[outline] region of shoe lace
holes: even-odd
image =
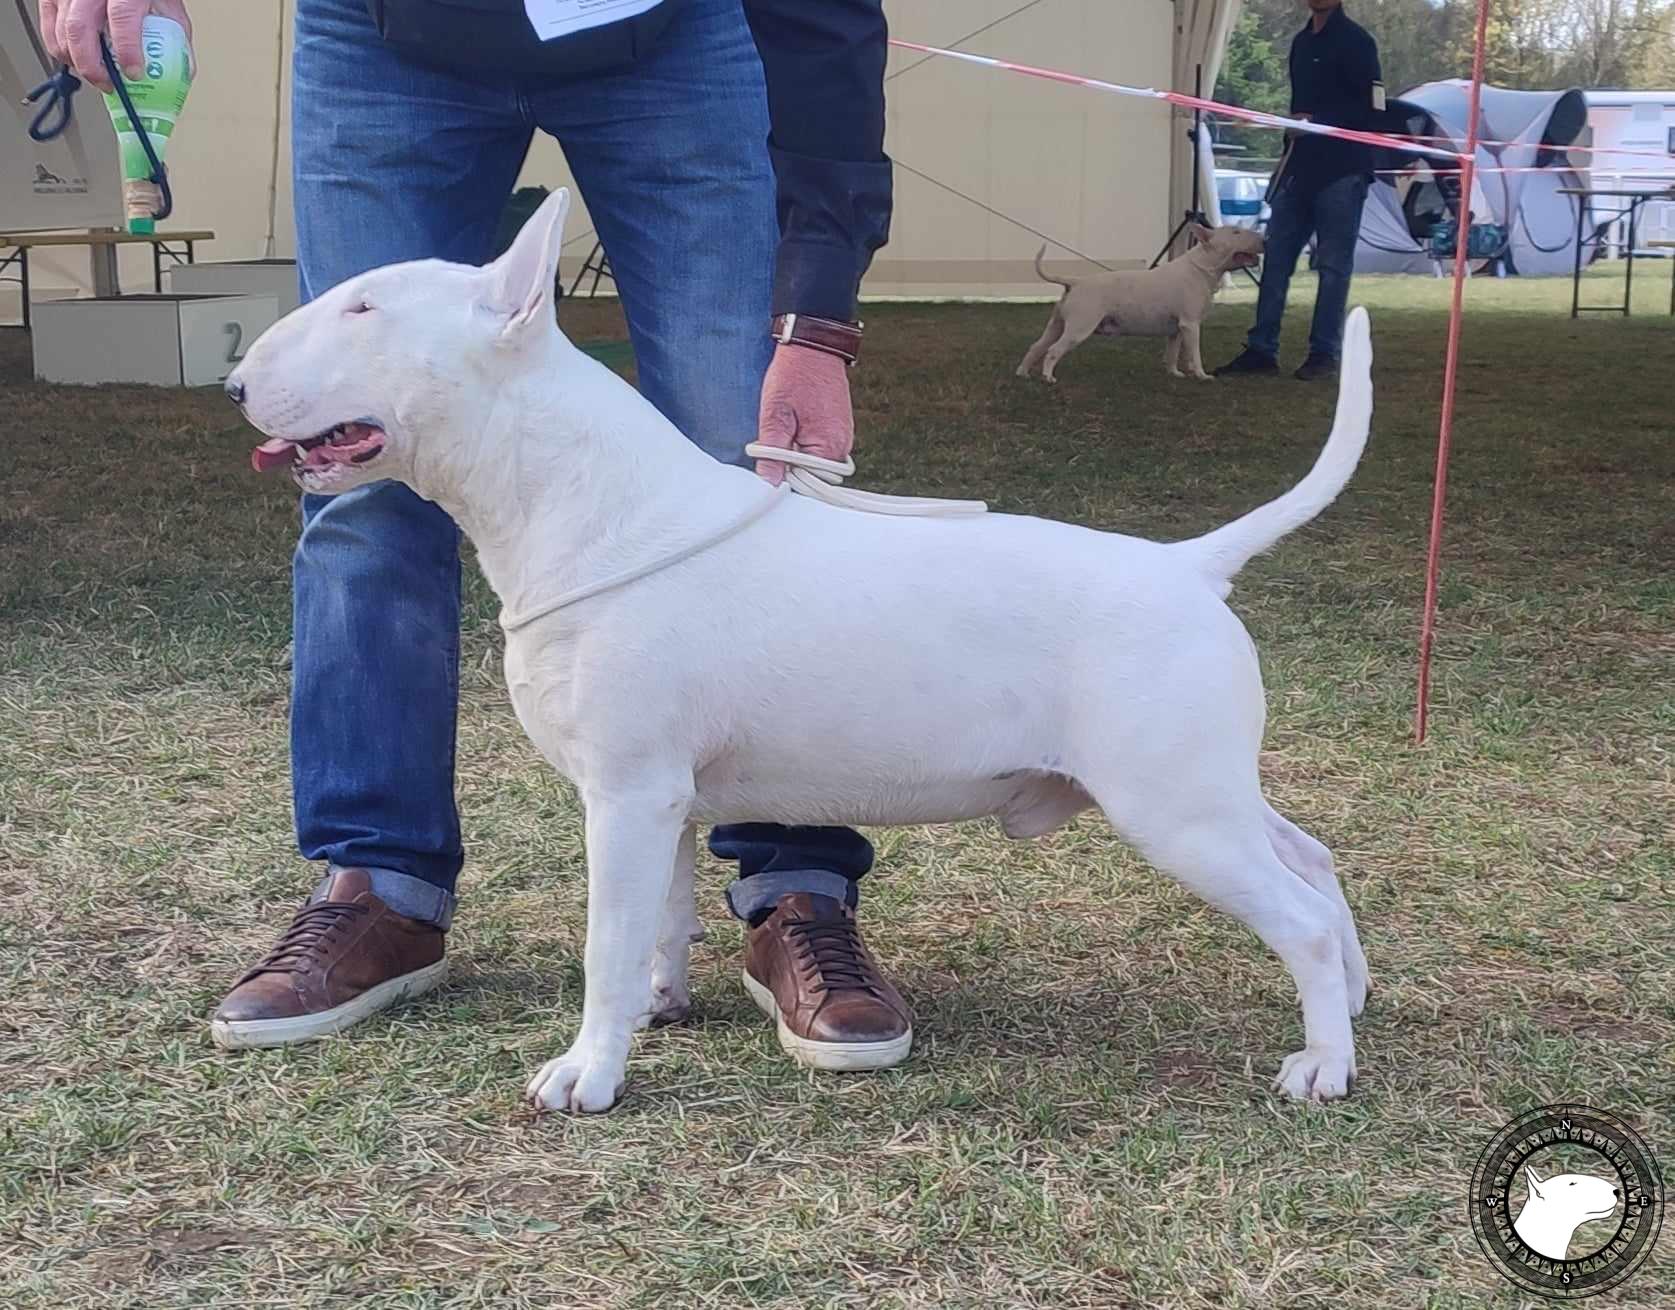
[[[816,977],[812,990],[825,992],[860,991],[878,994],[869,960],[856,923],[849,918],[812,920],[796,919],[786,925],[787,934],[797,948],[799,963]]]
[[[294,917],[290,926],[270,953],[247,974],[246,978],[269,972],[296,973],[305,972],[323,958],[325,947],[340,925],[369,911],[370,907],[357,903],[325,901],[303,906]]]

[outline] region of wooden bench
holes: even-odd
[[[160,294],[165,255],[176,264],[194,263],[196,242],[212,240],[216,234],[210,230],[188,230],[139,234],[113,229],[94,229],[79,231],[34,232],[0,232],[0,280],[20,283],[23,328],[30,326],[29,252],[42,247],[89,246],[94,291],[97,296],[120,295],[115,248],[122,245],[149,244],[152,248],[155,290]],[[18,274],[8,277],[5,271],[15,266]]]

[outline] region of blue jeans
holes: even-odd
[[[739,462],[755,432],[761,381],[773,348],[767,332],[777,230],[763,71],[739,0],[687,0],[656,46],[633,67],[558,83],[461,77],[404,62],[381,43],[361,0],[298,0],[294,64],[293,145],[298,257],[305,300],[375,266],[426,257],[482,264],[536,128],[558,137],[609,256],[632,338],[642,393],[704,450],[725,462]],[[374,889],[400,913],[447,925],[463,854],[454,791],[460,613],[460,533],[446,513],[400,484],[384,481],[335,497],[305,496],[294,563],[292,770],[298,845],[305,859],[371,869]],[[871,864],[871,846],[848,829],[796,829],[776,845],[777,828],[748,825],[714,834],[716,852],[793,889],[847,892]]]
[[[1290,282],[1298,259],[1311,235],[1315,235],[1318,282],[1309,343],[1310,354],[1339,358],[1355,249],[1368,183],[1365,175],[1348,175],[1317,190],[1297,188],[1293,179],[1283,181],[1272,199],[1255,324],[1247,337],[1246,348],[1270,357],[1278,356],[1280,330]]]

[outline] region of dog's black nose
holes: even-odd
[[[1621,1198],[1621,1193],[1619,1189],[1613,1188],[1613,1194],[1614,1198],[1620,1200]]]
[[[232,403],[242,407],[245,399],[245,388],[242,382],[229,376],[224,385],[225,394]]]

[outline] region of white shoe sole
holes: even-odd
[[[231,1021],[215,1018],[210,1024],[213,1041],[223,1049],[240,1049],[276,1047],[311,1041],[345,1030],[366,1018],[403,1000],[419,996],[433,989],[446,978],[448,961],[443,960],[382,983],[332,1009],[313,1014],[264,1020]]]
[[[899,1037],[879,1042],[822,1042],[800,1037],[788,1029],[772,991],[743,970],[740,975],[746,992],[762,1012],[775,1020],[779,1044],[798,1064],[820,1070],[840,1072],[880,1070],[898,1065],[907,1058],[911,1050],[913,1034],[911,1027]]]

